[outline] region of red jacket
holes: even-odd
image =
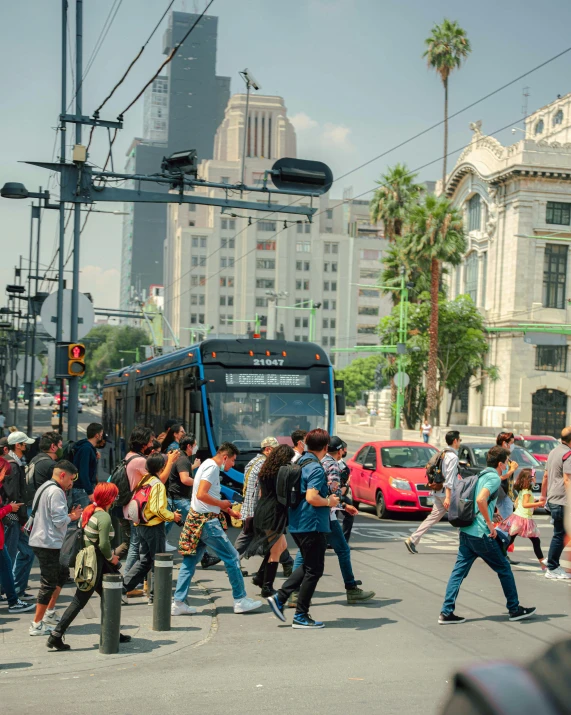
[[[3,518],[12,512],[12,507],[10,504],[2,507],[2,500],[0,496],[0,550],[4,548],[5,539],[4,532]]]

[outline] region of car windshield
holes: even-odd
[[[519,467],[539,467],[541,466],[537,459],[529,452],[527,450],[520,447],[514,447],[510,455],[510,459],[516,462]],[[487,467],[486,457],[489,450],[496,445],[490,444],[489,446],[472,448],[476,462],[476,466],[483,468]]]
[[[548,439],[528,440],[521,440],[521,446],[535,454],[547,455],[558,446],[559,443],[555,440]]]
[[[419,469],[425,469],[428,462],[432,456],[436,451],[434,448],[422,446],[404,446],[402,447],[391,447],[381,448],[381,460],[384,467],[396,468]]]

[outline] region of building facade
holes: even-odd
[[[315,341],[327,348],[350,348],[356,345],[378,345],[376,330],[380,317],[390,311],[389,300],[380,296],[377,287],[385,241],[378,227],[369,225],[368,201],[352,201],[348,193],[342,201],[323,196],[317,203],[318,211],[311,222],[287,215],[263,214],[248,216],[242,211],[222,213],[218,208],[186,204],[169,206],[167,236],[164,247],[165,315],[182,344],[197,332],[198,326],[207,327],[212,335],[243,335],[254,330],[256,318],[260,321],[262,336],[267,336],[268,316],[276,335],[295,341]],[[245,184],[260,185],[265,173],[279,157],[296,157],[296,138],[282,97],[251,95],[247,119],[245,123],[246,96],[238,93],[230,100],[214,141],[214,158],[199,165],[199,176],[209,181],[232,185],[240,181],[244,134],[246,130]],[[331,352],[332,361],[341,368],[355,355]],[[200,194],[223,195],[222,189],[196,189]],[[286,202],[310,203],[308,199],[291,196]],[[262,194],[251,194],[251,199],[266,202]]]
[[[571,422],[571,383],[568,358],[569,339],[563,334],[557,334],[557,326],[571,324],[571,306],[568,296],[568,278],[571,266],[571,99],[571,93],[530,115],[525,124],[525,135],[513,145],[505,146],[481,132],[481,123],[472,124],[473,137],[469,146],[463,151],[447,179],[445,191],[455,205],[464,211],[468,248],[463,264],[450,275],[450,295],[469,294],[482,312],[488,327],[502,330],[489,333],[490,349],[487,362],[499,368],[499,380],[491,381],[484,376],[467,387],[465,393],[454,407],[454,421],[477,425],[511,428],[524,433],[559,435],[561,428]],[[522,333],[521,324],[551,326],[555,333],[536,332]]]
[[[144,103],[143,134],[143,141],[152,142],[166,143],[168,139],[168,76],[160,76],[145,90],[143,99]]]

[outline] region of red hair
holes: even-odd
[[[85,508],[82,515],[82,525],[84,528],[98,506],[103,509],[111,505],[112,505],[118,495],[118,488],[115,484],[108,482],[101,482],[96,485],[93,495],[94,501]]]

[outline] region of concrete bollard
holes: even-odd
[[[119,652],[119,644],[121,613],[121,597],[123,585],[123,580],[121,574],[106,574],[103,576],[102,589],[101,624],[99,652],[103,654],[115,654]]]
[[[152,631],[169,631],[171,628],[171,609],[172,587],[173,557],[172,553],[165,553],[161,554],[156,554],[154,564],[153,621]]]

